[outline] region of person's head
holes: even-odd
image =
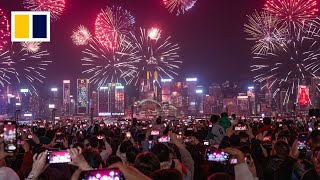
[[[135,168],[136,168],[141,172],[147,176],[149,176],[155,171],[160,169],[160,162],[156,155],[150,152],[146,152],[144,153],[140,153],[137,157],[134,164]]]
[[[240,139],[240,142],[247,142],[249,139],[249,137],[246,132],[242,131],[240,131],[238,135]]]
[[[89,140],[89,143],[92,148],[98,148],[99,142],[97,137],[96,136],[92,136]]]
[[[126,152],[127,163],[128,161],[130,164],[134,164],[136,158],[139,153],[139,150],[133,146],[129,148]]]
[[[138,119],[134,118],[132,120],[132,125],[135,126],[137,125],[137,120]]]
[[[314,148],[320,146],[320,130],[315,130],[311,132],[309,136],[309,141],[311,148]]]
[[[232,114],[231,116],[234,121],[236,118],[236,114]]]
[[[85,159],[91,167],[95,169],[96,168],[101,168],[103,164],[102,158],[101,157],[99,153],[98,152],[91,149],[84,149],[83,153],[82,151],[82,155],[83,155]]]
[[[122,159],[120,157],[116,156],[110,156],[106,161],[106,167],[107,167],[115,163],[120,162],[122,163]]]
[[[152,173],[150,176],[153,180],[183,180],[182,175],[178,170],[174,169],[161,169],[159,170],[158,170]]]
[[[129,140],[125,140],[127,141],[123,141],[120,146],[120,153],[126,153],[129,148],[133,146],[132,142]]]
[[[232,136],[231,134],[229,141],[231,146],[234,147],[240,147],[241,143],[240,145],[240,137],[238,135],[234,134]]]
[[[219,173],[215,173],[208,177],[207,180],[232,180],[236,179],[232,176],[226,173],[218,172]]]
[[[284,141],[277,141],[274,145],[274,152],[275,154],[273,155],[276,155],[282,159],[286,158],[289,155],[290,151],[290,146]]]
[[[159,116],[156,120],[157,125],[158,124],[161,124],[161,118]]]
[[[270,118],[268,117],[264,117],[263,120],[263,124],[266,125],[271,125],[271,121],[272,122]]]
[[[215,124],[219,121],[220,117],[217,115],[212,115],[210,119],[211,123],[214,124]]]
[[[226,117],[228,117],[228,113],[227,112],[223,112],[222,114],[221,112],[221,118]]]
[[[159,143],[157,144],[156,144],[152,147],[151,152],[152,152],[159,158],[160,162],[164,162],[169,161],[170,157],[169,159],[170,151],[169,149],[166,145]]]

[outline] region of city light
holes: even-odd
[[[100,90],[104,90],[108,89],[108,87],[100,87]]]
[[[21,89],[20,91],[21,93],[25,93],[29,92],[29,89]]]
[[[111,113],[109,112],[105,112],[103,113],[99,113],[99,116],[111,116]]]
[[[58,90],[58,88],[51,88],[52,93],[53,92],[57,92]]]
[[[253,90],[255,88],[253,86],[249,86],[248,89],[249,90]]]
[[[8,94],[6,95],[10,98],[14,98],[15,96],[12,94]]]
[[[26,113],[25,112],[24,117],[32,117],[32,114],[30,113]]]
[[[16,106],[21,106],[21,103],[16,103]]]
[[[70,83],[70,80],[63,80],[64,85],[65,84]]]
[[[161,79],[161,82],[172,82],[172,79]]]
[[[73,95],[70,95],[70,98],[73,98]]]
[[[116,89],[124,89],[124,86],[116,86]]]
[[[55,104],[49,104],[49,108],[52,109],[56,108],[55,107]]]
[[[197,92],[195,93],[199,94],[203,93],[203,90],[199,89],[195,91]]]
[[[186,81],[189,82],[196,82],[197,80],[197,78],[186,78]]]

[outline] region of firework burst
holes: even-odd
[[[197,1],[198,0],[163,0],[163,2],[166,7],[169,11],[171,13],[177,12],[176,13],[177,16],[181,14],[183,14],[187,11],[191,9]]]
[[[100,87],[105,85],[111,82],[119,82],[129,84],[128,80],[133,78],[137,68],[134,65],[138,60],[139,57],[136,54],[135,48],[126,42],[123,37],[116,49],[111,49],[106,47],[98,40],[94,38],[89,44],[89,47],[83,51],[84,56],[82,60],[82,65],[84,69],[83,73],[89,76],[90,82],[99,86]]]
[[[314,27],[310,27],[306,30],[299,30],[295,39],[289,42],[282,47],[281,51],[277,51],[277,53],[269,53],[265,54],[261,53],[255,53],[254,59],[256,64],[251,66],[252,70],[256,75],[254,78],[254,82],[259,82],[263,85],[262,88],[274,91],[274,95],[279,91],[275,91],[275,90],[279,88],[287,88],[285,101],[288,102],[290,98],[290,95],[294,94],[299,84],[306,81],[312,77],[319,75],[320,65],[320,45],[317,38],[319,37],[320,33],[319,29]]]
[[[10,48],[3,53],[0,57],[3,62],[9,66],[8,70],[9,70],[10,83],[12,84],[16,83],[28,87],[30,87],[30,91],[37,94],[37,88],[38,84],[42,83],[46,77],[42,73],[46,71],[47,66],[52,62],[45,60],[50,54],[45,50],[32,53],[29,52],[21,46],[18,46],[14,43]]]
[[[65,0],[24,0],[23,3],[25,6],[25,8],[34,11],[50,11],[51,20],[55,20],[59,19],[59,16],[61,16],[65,8]]]
[[[3,10],[1,8],[0,10],[0,51],[4,49],[2,48],[8,43],[8,39],[10,36],[10,31],[7,17],[4,14]]]
[[[75,45],[80,46],[86,45],[90,42],[92,37],[91,36],[91,35],[88,29],[85,27],[81,25],[77,28],[77,29],[73,31],[73,33],[71,37],[72,40]]]
[[[258,13],[257,10],[255,13],[250,16],[248,16],[249,23],[244,25],[244,30],[248,35],[249,37],[245,39],[252,41],[256,43],[253,47],[252,50],[253,53],[261,53],[265,54],[269,52],[273,52],[277,49],[282,47],[281,46],[288,40],[288,32],[285,26],[283,26],[278,17],[274,16],[267,12]]]
[[[9,51],[5,51],[0,53],[0,83],[3,87],[8,84],[11,84],[11,77],[15,75],[15,69],[10,65],[14,63],[11,59],[11,57],[9,53]]]
[[[132,29],[135,22],[134,18],[129,11],[122,9],[124,8],[118,7],[107,7],[106,9],[102,10],[101,11],[98,15],[95,22],[95,35],[98,40],[105,46],[108,48],[114,49],[118,47],[117,46],[119,42],[117,41],[121,41],[123,40],[118,39],[124,35],[125,35],[129,34]]]
[[[23,42],[21,43],[22,49],[23,50],[29,53],[37,53],[40,49],[41,42]]]
[[[156,39],[150,38],[150,33],[149,35],[148,30],[140,28],[140,31],[135,35],[132,34],[132,42],[136,48],[139,59],[137,66],[139,68],[135,77],[132,81],[135,81],[135,85],[140,78],[146,78],[144,76],[147,71],[153,72],[157,72],[162,79],[167,78],[173,78],[178,75],[177,71],[182,63],[178,51],[180,49],[178,44],[171,43],[171,37],[166,37],[162,36],[162,32],[158,30],[158,38]]]
[[[288,27],[290,31],[295,33],[296,32],[301,28],[305,25],[304,24],[310,21],[317,16],[318,12],[317,4],[317,0],[267,0],[264,9],[280,18]]]

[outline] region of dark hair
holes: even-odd
[[[126,153],[129,148],[133,146],[132,142],[129,140],[125,140],[127,141],[123,141],[120,146],[120,152],[122,153]]]
[[[275,152],[276,150],[277,156],[279,156],[281,158],[285,158],[289,155],[290,151],[290,146],[284,141],[277,141],[274,146]]]
[[[222,114],[221,112],[221,117],[228,117],[228,113],[227,112],[223,112]]]
[[[226,173],[218,172],[219,173],[215,173],[208,177],[207,180],[234,180],[235,178]]]
[[[133,147],[128,148],[128,150],[126,152],[126,156],[127,160],[130,164],[134,164],[136,158],[139,153],[139,150],[136,148],[132,146]]]
[[[137,157],[135,161],[134,165],[139,171],[148,176],[152,175],[150,174],[157,170],[160,169],[160,162],[156,155],[152,153],[148,152],[144,152],[146,153],[140,153]]]
[[[219,121],[220,117],[221,116],[216,115],[212,115],[210,119],[211,123],[217,123]]]
[[[161,117],[158,117],[156,120],[157,125],[158,124],[161,124]]]
[[[158,170],[152,173],[150,176],[153,180],[183,180],[182,175],[178,170],[174,169],[161,169],[159,170]]]
[[[319,144],[320,144],[320,130],[314,130],[310,133],[309,138],[311,139],[312,143]]]
[[[234,134],[230,136],[229,141],[231,146],[236,147],[240,146],[240,137],[238,135]]]
[[[92,136],[89,140],[90,146],[94,148],[98,148],[99,142],[97,137],[96,136]]]
[[[137,120],[138,119],[134,118],[132,120],[132,125],[135,126],[137,125]]]
[[[115,163],[120,162],[122,163],[122,159],[120,157],[116,156],[110,156],[106,161],[106,167],[107,167]]]
[[[83,155],[85,159],[92,168],[99,168],[100,164],[104,164],[103,163],[102,159],[99,153],[98,152],[91,149],[84,149],[83,153],[82,151],[82,155]]]
[[[264,117],[263,119],[263,123],[266,125],[271,125],[271,119],[268,117]]]
[[[169,157],[170,153],[169,149],[166,145],[159,143],[160,144],[156,144],[152,147],[151,152],[152,152],[159,158],[160,162],[164,162],[169,161]]]

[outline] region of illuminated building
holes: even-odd
[[[282,114],[287,113],[289,112],[288,101],[287,102],[286,97],[287,91],[285,90],[281,90],[280,93],[280,113]]]
[[[183,83],[181,82],[173,82],[175,83],[170,83],[172,84],[171,89],[171,104],[177,108],[177,113],[178,117],[180,115],[182,116],[188,112],[184,112],[183,103],[183,98],[182,94],[183,88]]]
[[[77,79],[77,114],[88,114],[89,110],[88,104],[89,98],[89,80],[87,79]]]
[[[242,116],[246,116],[250,115],[249,106],[249,97],[244,95],[241,95],[237,96],[238,114]]]
[[[256,105],[255,90],[254,92],[255,88],[252,86],[250,86],[249,88],[248,86],[247,95],[249,99],[249,111],[250,113],[248,114],[252,115],[256,115],[257,113],[256,109]]]
[[[312,107],[312,108],[317,109],[319,109],[320,107],[320,77],[312,77],[311,80],[310,95],[310,99]]]
[[[76,101],[74,97],[72,96],[74,95],[70,95],[70,115],[75,115],[76,113]]]
[[[7,101],[6,94],[3,94],[3,92],[0,96],[0,115],[4,115],[7,114],[7,109],[8,105]]]
[[[223,96],[222,89],[220,85],[216,83],[214,83],[209,86],[208,95],[213,98],[213,102],[211,103],[212,109],[212,113],[216,114],[220,114],[222,113],[223,103]]]
[[[21,109],[19,109],[23,111],[21,112],[29,112],[30,108],[30,99],[31,93],[30,95],[29,89],[20,89],[20,95],[19,95],[21,102]]]
[[[91,98],[90,107],[93,108],[94,108],[93,114],[94,116],[98,116],[98,95],[97,91],[92,91]]]
[[[232,114],[238,114],[238,109],[237,98],[224,98],[223,101],[223,111],[228,113],[229,115]]]
[[[201,86],[197,86],[196,93],[196,115],[200,115],[204,113],[204,109],[203,104],[204,104],[204,100],[203,95],[204,97],[203,91],[203,87]]]
[[[195,115],[197,114],[196,109],[196,94],[197,82],[197,78],[186,78],[186,82],[184,84],[183,96],[184,100],[183,99],[184,106],[187,110],[187,115]]]
[[[125,108],[125,103],[124,86],[120,83],[108,83],[107,86],[101,87],[99,88],[98,95],[98,115],[101,116],[124,116]]]
[[[172,79],[162,79],[161,82],[161,98],[162,102],[171,102],[171,87]]]
[[[30,97],[30,107],[29,112],[33,114],[34,117],[36,117],[40,116],[40,97],[37,95],[33,93]]]
[[[153,92],[150,84],[148,80],[144,79],[142,79],[140,80],[139,89],[139,99],[154,99],[154,92]]]
[[[71,89],[70,84],[70,80],[63,80],[63,98],[62,111],[62,115],[70,115],[70,91]]]

